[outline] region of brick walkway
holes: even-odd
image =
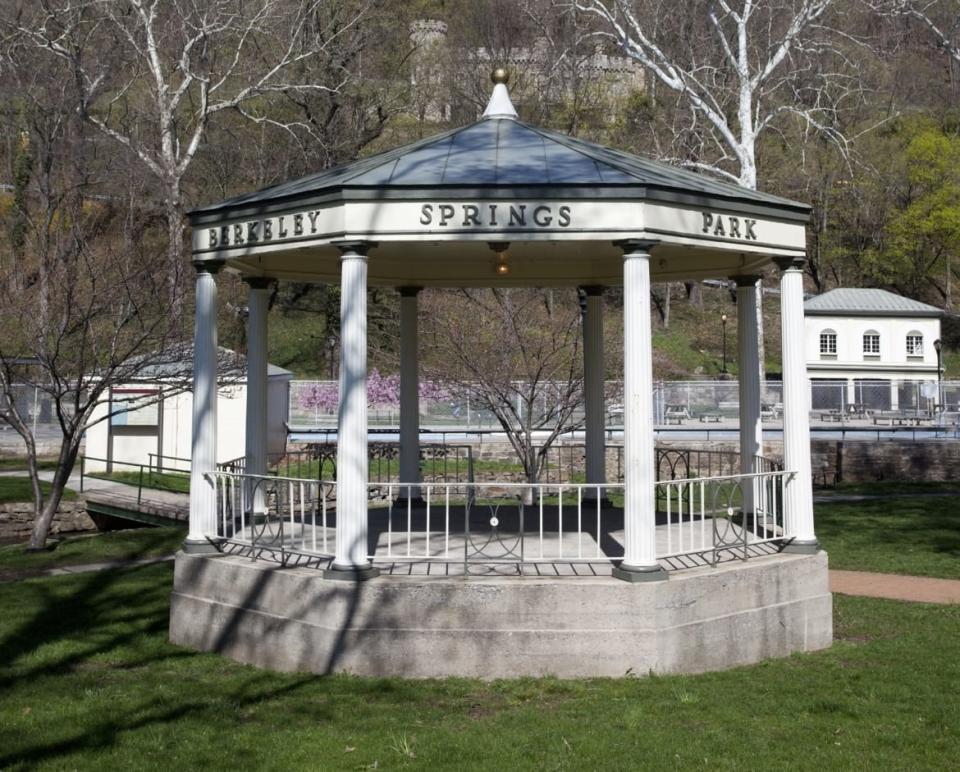
[[[960,580],[954,580],[856,571],[830,570],[830,588],[833,593],[920,602],[949,604],[960,603]]]

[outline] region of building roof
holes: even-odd
[[[193,376],[193,343],[185,343],[180,346],[171,348],[165,356],[149,362],[138,372],[137,380],[174,379]],[[246,356],[219,345],[218,350],[218,369],[220,378],[235,382],[244,382],[246,375]],[[267,364],[267,377],[292,377],[293,372],[272,364]]]
[[[529,125],[512,116],[502,100],[506,87],[499,85],[504,90],[498,103],[496,90],[485,117],[475,123],[363,159],[193,210],[190,214],[193,225],[253,211],[262,213],[300,205],[342,200],[436,197],[461,197],[501,192],[505,195],[547,195],[574,198],[638,198],[770,214],[782,218],[807,221],[810,209],[807,205],[721,181],[708,176]]]
[[[805,315],[842,316],[893,316],[916,317],[939,317],[943,315],[942,310],[930,305],[880,289],[864,288],[838,288],[808,299],[804,305]]]

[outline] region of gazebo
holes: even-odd
[[[171,621],[171,640],[273,668],[419,676],[597,675],[718,668],[830,645],[832,629],[826,558],[814,535],[804,338],[802,270],[809,207],[525,124],[511,105],[505,72],[495,70],[493,94],[480,121],[419,142],[190,212],[196,280],[195,377],[189,533],[177,561]],[[584,287],[587,300],[583,319],[586,482],[555,485],[425,482],[419,472],[417,305],[421,287]],[[737,281],[740,459],[737,472],[709,479],[693,473],[663,483],[655,479],[650,282],[714,277]],[[265,435],[267,294],[272,281],[341,283],[340,391],[335,476],[326,467],[287,479],[268,474]],[[401,295],[401,393],[399,479],[383,487],[368,480],[367,373],[367,287],[372,284],[396,287]],[[238,272],[249,285],[247,430],[244,463],[216,467],[216,274],[223,268]],[[757,276],[773,263],[779,268],[783,335],[783,470],[763,458],[756,307]],[[605,460],[601,291],[622,283],[624,308],[623,483],[608,483]]]

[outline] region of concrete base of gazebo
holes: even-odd
[[[832,638],[832,602],[828,584],[827,555],[823,552],[813,555],[773,555],[674,572],[666,582],[624,583],[608,576],[510,577],[388,576],[358,583],[326,580],[316,568],[292,568],[236,555],[177,555],[169,639],[193,649],[218,652],[241,662],[284,671],[342,672],[368,676],[507,678],[524,676],[607,677],[653,673],[690,673],[721,669],[828,647]]]

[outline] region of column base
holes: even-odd
[[[795,539],[788,543],[782,548],[781,552],[789,554],[816,554],[820,551],[821,547],[817,540],[807,541],[799,541]]]
[[[370,565],[363,567],[351,567],[341,568],[331,565],[331,567],[323,571],[323,578],[329,580],[358,582],[367,581],[380,575],[380,569]]]
[[[650,567],[640,568],[626,567],[622,565],[613,567],[611,574],[614,578],[631,583],[652,582],[665,581],[669,578],[667,572],[659,565]]]
[[[184,540],[181,548],[184,553],[189,554],[204,554],[209,555],[221,553],[220,546],[223,540],[219,539],[210,539],[192,540],[188,538]]]

